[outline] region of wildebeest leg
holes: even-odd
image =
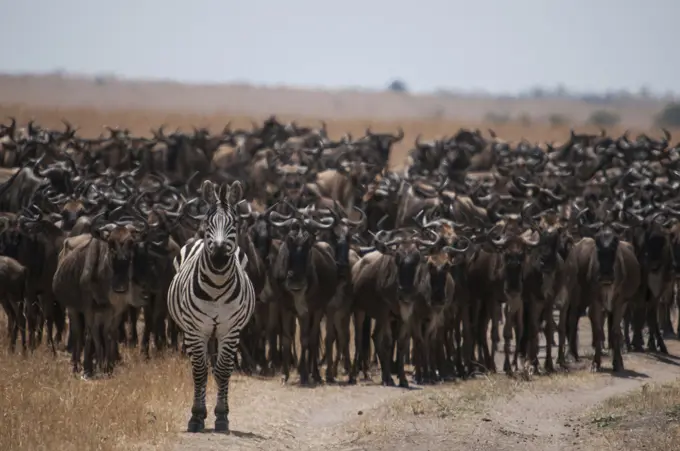
[[[648,309],[647,320],[649,329],[648,350],[650,352],[657,352],[657,343],[659,352],[666,354],[668,353],[663,337],[660,330],[658,318],[659,308],[663,305],[656,299],[649,303],[648,304]],[[654,338],[656,338],[656,343],[654,339]]]
[[[340,317],[336,317],[336,339],[338,354],[334,366],[334,373],[337,377],[338,362],[341,355],[343,361],[345,373],[347,376],[350,372],[351,359],[349,350],[350,344],[350,316],[348,311],[341,311]]]
[[[632,347],[630,339],[630,328],[632,319],[631,314],[632,308],[629,308],[624,315],[624,328],[623,337],[624,343],[628,352],[632,352]]]
[[[310,366],[312,358],[311,341],[311,313],[308,311],[302,314],[298,314],[298,319],[300,330],[300,350],[298,362],[298,371],[301,385],[307,385],[309,382],[310,370]]]
[[[557,363],[563,368],[567,368],[566,361],[565,352],[567,329],[567,324],[569,316],[569,304],[565,303],[560,310],[559,318],[558,331],[558,352]]]
[[[523,333],[527,333],[527,352],[525,356],[533,368],[535,373],[539,373],[539,363],[538,361],[540,324],[544,318],[546,321],[544,332],[546,339],[546,349],[551,348],[550,340],[551,334],[548,334],[548,330],[552,331],[552,318],[544,316],[544,311],[549,310],[544,308],[545,303],[533,298],[525,308],[529,310],[529,314],[524,316],[528,322],[523,329]]]
[[[323,311],[312,311],[310,314],[310,318],[311,322],[309,344],[310,342],[309,353],[309,358],[308,365],[311,365],[311,372],[315,383],[321,383],[322,381],[319,368],[319,353],[321,338],[321,322],[324,315]]]
[[[54,299],[54,322],[56,329],[55,338],[54,336],[56,345],[60,345],[62,341],[65,328],[65,324],[66,314],[65,309]]]
[[[93,361],[94,355],[94,333],[99,331],[93,328],[91,324],[88,328],[87,321],[85,321],[85,337],[83,361],[83,378],[89,378],[93,376],[94,370]]]
[[[663,336],[665,338],[674,337],[675,333],[671,319],[671,308],[672,294],[671,298],[666,300],[666,302],[663,302],[660,312],[662,317],[661,320],[661,324]]]
[[[578,327],[581,314],[581,310],[580,305],[574,303],[570,303],[569,308],[567,328],[568,334],[568,344],[570,353],[576,362],[580,361],[579,353],[578,334]]]
[[[28,345],[30,350],[32,351],[37,347],[38,325],[40,319],[39,304],[37,293],[32,292],[26,294],[24,309],[24,313],[27,322],[28,338]]]
[[[84,316],[80,313],[71,309],[68,310],[69,320],[69,341],[71,341],[71,360],[73,373],[79,373],[79,368],[85,335]]]
[[[364,335],[364,327],[363,327],[366,317],[365,311],[355,310],[353,317],[354,321],[355,343],[355,351],[351,371],[349,377],[349,384],[356,384],[356,378],[359,371],[359,367],[363,362],[364,355],[363,354],[363,341],[368,339],[369,335]]]
[[[643,296],[643,300],[633,300],[631,303],[631,311],[630,315],[631,319],[631,324],[633,329],[632,350],[636,352],[643,352],[643,337],[642,333],[647,314],[646,309],[645,300]],[[646,297],[646,294],[642,295]]]
[[[268,320],[266,330],[266,334],[268,338],[269,346],[269,356],[268,360],[271,365],[271,372],[273,373],[276,369],[281,368],[283,354],[279,351],[278,339],[279,335],[278,331],[282,329],[283,314],[278,303],[274,301],[270,301],[268,304]],[[281,336],[282,344],[283,342],[283,337]]]
[[[372,334],[371,328],[372,326],[372,322],[371,317],[365,316],[361,328],[362,326],[364,340],[362,346],[362,361],[361,359],[362,370],[364,374],[364,377],[367,381],[369,378],[369,373],[371,358],[371,347],[370,345],[371,341],[369,338]],[[373,357],[377,360],[377,350]]]
[[[516,316],[516,312],[508,312],[507,304],[506,306],[505,317],[505,321],[503,330],[504,346],[504,365],[503,369],[506,373],[511,374],[512,370],[510,362],[510,352],[511,344],[513,336],[513,326],[515,322]]]
[[[494,362],[493,369],[495,373],[495,355],[498,349],[498,345],[500,341],[500,337],[499,326],[502,318],[502,304],[493,299],[492,303],[491,314],[491,351],[490,358],[491,362]]]
[[[611,332],[614,333],[610,340],[613,350],[613,372],[620,372],[624,370],[624,366],[621,347],[622,343],[621,336],[621,329],[620,324],[626,308],[626,303],[622,300],[613,306],[613,310],[611,318],[614,325]]]
[[[167,319],[168,334],[170,339],[171,348],[175,351],[179,351],[179,329],[173,319],[169,317]]]
[[[376,326],[373,335],[373,340],[375,348],[379,358],[382,378],[382,384],[386,386],[394,386],[394,382],[391,376],[392,357],[391,352],[393,340],[392,335],[391,326],[388,314],[376,320]]]
[[[326,372],[325,378],[327,383],[334,383],[336,377],[333,352],[335,343],[337,339],[336,334],[336,318],[337,313],[335,307],[331,305],[328,306],[325,325],[326,334],[325,339],[325,350]],[[340,349],[338,346],[338,354],[340,354]]]
[[[399,383],[399,387],[408,388],[409,384],[405,372],[405,366],[406,354],[410,346],[411,336],[411,322],[414,320],[411,318],[408,322],[400,320],[397,321],[399,329],[399,333],[397,341],[397,372]],[[422,343],[422,340],[419,341],[418,346]]]
[[[459,335],[456,339],[456,345],[462,353],[462,357],[465,368],[458,368],[462,377],[469,376],[473,371],[473,367],[472,363],[474,350],[473,330],[470,315],[470,307],[468,303],[461,308],[461,318],[458,324],[462,326],[462,350]]]
[[[602,307],[599,300],[594,300],[591,304],[589,310],[589,317],[591,322],[591,326],[593,338],[594,354],[591,366],[591,371],[595,372],[600,370],[602,354],[602,344],[604,340],[603,323],[604,318],[603,317]]]
[[[286,309],[281,309],[281,346],[282,350],[281,354],[283,370],[284,382],[289,381],[291,358],[292,357],[291,350],[292,340],[294,336],[293,333],[293,326],[295,321],[295,317],[292,312],[291,312]]]
[[[51,291],[43,291],[40,296],[41,306],[42,313],[47,327],[46,333],[48,346],[50,346],[54,356],[56,352],[54,340],[54,327],[56,311],[56,301]]]
[[[149,302],[142,307],[144,315],[144,322],[142,336],[141,348],[141,352],[144,357],[148,359],[150,357],[149,353],[149,349],[152,329],[153,327],[153,304]],[[128,307],[128,310],[124,313],[124,318],[131,316],[133,307]],[[132,327],[136,329],[136,325]],[[125,321],[121,322],[124,323]]]
[[[522,305],[519,312],[515,313],[515,322],[514,327],[515,339],[515,343],[520,343],[524,330],[524,314],[523,312],[525,307]],[[516,372],[519,368],[518,361],[518,357],[520,353],[520,350],[518,346],[516,346],[513,355],[513,367]]]
[[[543,317],[546,323],[544,331],[546,339],[546,353],[544,365],[545,372],[551,373],[554,371],[552,355],[552,352],[554,337],[555,324],[553,316],[553,306],[549,304],[544,306],[543,311]],[[537,335],[535,343],[535,349],[536,359],[538,360],[539,341]]]

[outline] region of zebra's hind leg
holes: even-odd
[[[191,411],[192,415],[188,425],[188,432],[195,433],[204,431],[205,425],[205,420],[207,416],[206,401],[206,393],[208,376],[207,345],[204,341],[196,341],[189,348],[189,352],[191,360],[194,385],[194,399]],[[191,342],[187,336],[186,342]]]
[[[229,381],[234,368],[234,359],[239,343],[239,336],[238,331],[232,331],[228,336],[221,340],[218,345],[218,353],[216,365],[213,369],[215,378],[217,385],[217,399],[214,412],[216,417],[214,432],[229,433],[229,423],[228,416],[229,412],[228,397]]]

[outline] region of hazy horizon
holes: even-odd
[[[430,92],[442,89],[465,92],[481,91],[493,94],[515,94],[539,87],[551,89],[561,85],[572,92],[639,91],[643,86],[655,94],[680,93],[679,62],[672,58],[674,42],[680,42],[680,31],[673,20],[680,7],[669,0],[658,0],[653,3],[575,0],[566,5],[535,0],[462,2],[455,0],[422,0],[416,9],[411,3],[380,0],[366,1],[348,0],[340,4],[325,5],[307,0],[292,0],[282,3],[263,0],[247,4],[229,5],[211,0],[199,0],[183,5],[164,4],[156,0],[140,2],[124,0],[108,5],[83,0],[37,1],[7,4],[0,22],[0,37],[12,49],[0,62],[0,73],[49,73],[57,71],[86,75],[113,75],[133,79],[170,80],[195,83],[243,83],[303,87],[384,89],[391,80],[402,79],[412,92]]]

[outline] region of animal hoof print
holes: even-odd
[[[229,428],[229,422],[227,421],[216,421],[215,424],[214,431],[217,433],[225,434],[229,434],[230,433]]]
[[[190,420],[188,424],[187,431],[187,432],[192,433],[198,433],[203,432],[205,426],[203,421],[195,420]]]

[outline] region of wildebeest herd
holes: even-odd
[[[325,382],[335,381],[342,365],[351,384],[378,361],[382,384],[408,386],[405,363],[412,364],[416,383],[430,383],[497,369],[493,359],[503,330],[504,371],[539,371],[539,336],[547,341],[543,370],[554,371],[552,349],[557,346],[557,365],[567,366],[567,353],[578,360],[578,322],[587,312],[593,325],[593,371],[600,368],[604,345],[610,348],[615,372],[623,370],[622,349],[644,351],[643,330],[648,330],[647,350],[666,352],[664,340],[675,333],[671,319],[675,282],[680,275],[680,147],[673,147],[667,130],[662,137],[571,133],[562,144],[507,143],[490,131],[487,138],[478,130],[458,130],[455,135],[426,143],[417,138],[402,171],[389,170],[390,148],[405,137],[402,131],[330,139],[325,126],[305,127],[271,118],[248,129],[175,131],[155,130],[151,137],[132,136],[127,130],[109,129],[106,136],[83,139],[67,121],[63,130],[45,129],[32,121],[22,128],[14,120],[0,127],[0,172],[0,290],[13,352],[20,335],[23,348],[34,349],[43,341],[54,351],[64,344],[72,356],[73,371],[89,376],[98,371],[111,372],[120,360],[119,345],[137,346],[137,321],[143,312],[142,353],[149,357],[151,337],[156,351],[184,350],[181,328],[168,316],[168,294],[182,246],[206,235],[206,218],[219,202],[233,211],[240,258],[255,293],[254,313],[240,335],[237,366],[246,373],[281,374],[287,380],[295,360],[301,383],[322,382],[320,367],[325,364]],[[210,340],[211,356],[217,360],[217,343]]]

